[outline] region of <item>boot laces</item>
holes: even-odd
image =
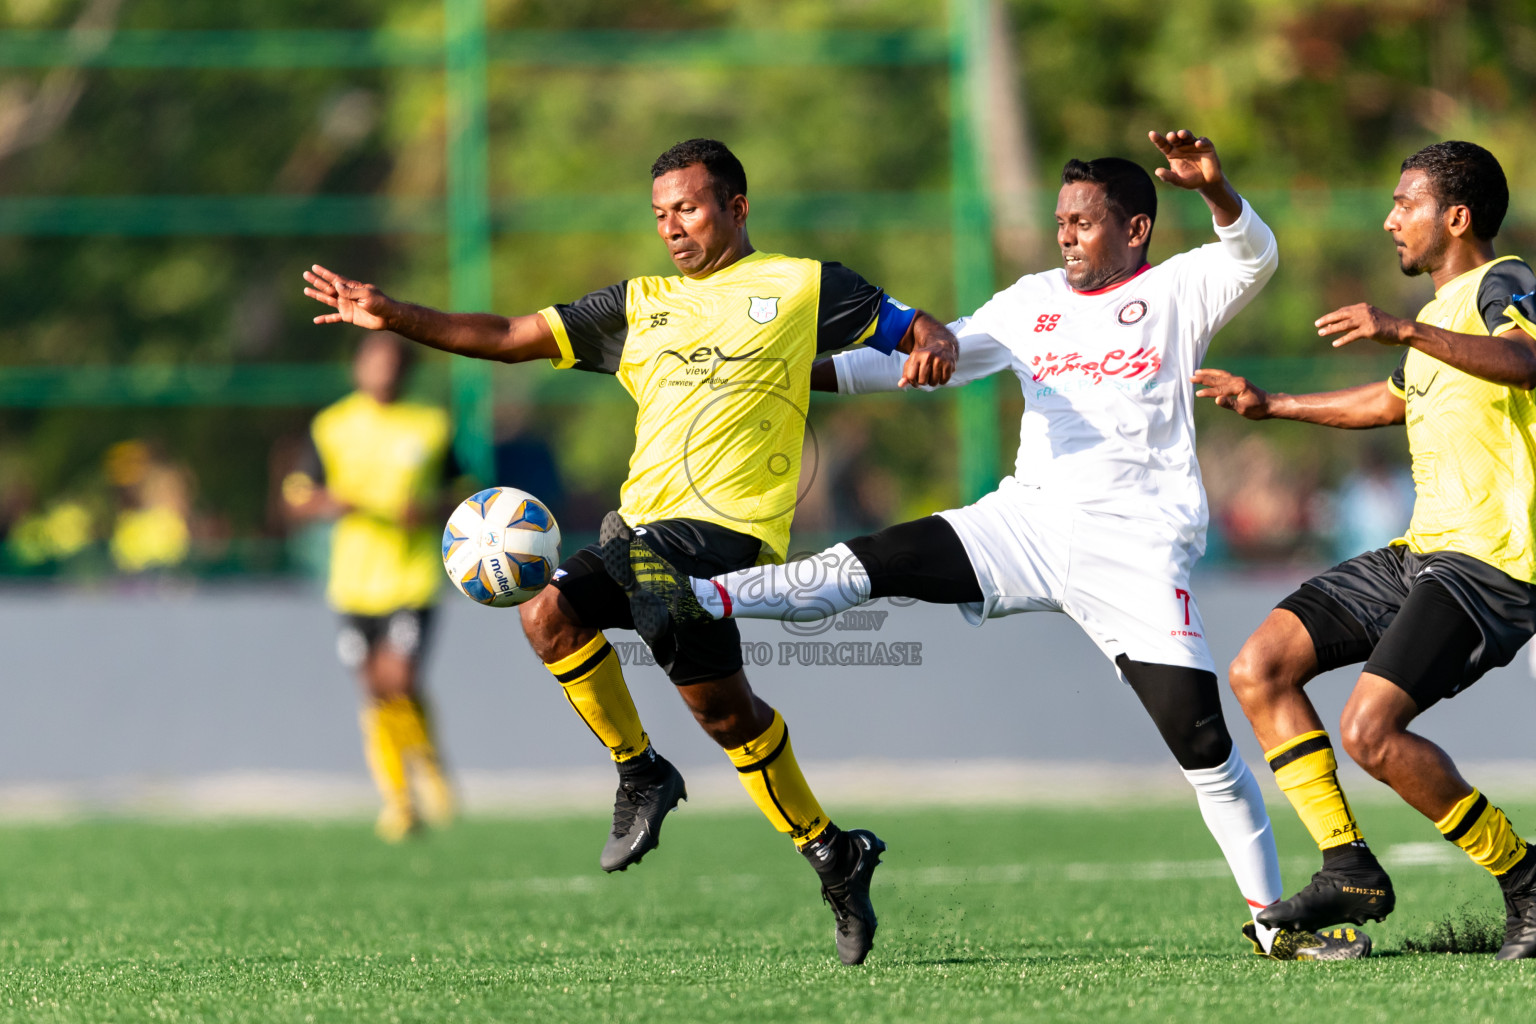
[[[612,836],[621,837],[629,834],[635,826],[641,807],[649,796],[651,786],[632,786],[627,783],[621,783],[619,799],[615,802]]]

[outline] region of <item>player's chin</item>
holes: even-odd
[[[1406,248],[1398,248],[1398,254],[1400,269],[1403,274],[1410,277],[1419,276],[1430,270],[1417,255],[1410,253]]]
[[[1066,279],[1069,286],[1080,292],[1097,290],[1104,285],[1107,275],[1097,273],[1090,267],[1085,264],[1079,264],[1075,266],[1069,264],[1066,269]]]

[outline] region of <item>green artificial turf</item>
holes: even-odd
[[[593,818],[470,821],[403,847],[383,847],[364,823],[162,823],[109,821],[0,829],[0,1019],[39,1021],[734,1021],[1348,1021],[1506,1021],[1536,1018],[1536,963],[1495,964],[1488,955],[1407,953],[1440,923],[1502,914],[1495,884],[1471,864],[1438,861],[1447,845],[1407,808],[1367,807],[1361,816],[1378,851],[1391,851],[1400,904],[1389,922],[1371,928],[1379,954],[1364,963],[1277,963],[1250,956],[1238,933],[1245,909],[1191,803],[1107,810],[876,810],[843,821],[876,829],[891,845],[874,887],[882,925],[868,964],[848,969],[834,960],[831,919],[808,867],[758,817],[682,810],[668,821],[663,848],[628,873],[605,877],[595,866],[606,822]],[[1317,856],[1289,813],[1276,813],[1288,890],[1304,882]],[[1507,808],[1531,832],[1536,807]]]

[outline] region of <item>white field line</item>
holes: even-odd
[[[1192,790],[1174,764],[1131,765],[1087,762],[979,760],[804,762],[806,774],[824,805],[846,817],[850,808],[1023,807],[1083,808],[1194,805]],[[358,818],[375,814],[378,800],[366,776],[358,774],[247,771],[162,778],[108,778],[61,782],[0,781],[0,821],[41,821],[107,815],[159,818]],[[613,769],[605,763],[575,768],[461,772],[456,779],[464,810],[472,815],[515,817],[606,814],[611,808],[615,783]],[[681,810],[756,813],[740,786],[737,774],[725,762],[683,766],[691,799]],[[1464,774],[1504,804],[1536,797],[1536,761],[1463,764]],[[1347,770],[1341,773],[1353,804],[1397,803],[1396,795],[1377,782]],[[1276,818],[1292,813],[1267,770],[1255,771]]]
[[[918,868],[882,867],[877,876],[880,882],[907,887],[957,888],[970,885],[991,886],[1048,883],[1100,884],[1230,878],[1229,869],[1224,859],[1214,859],[1129,862],[1031,862],[962,867],[940,866]],[[1381,859],[1394,872],[1431,870],[1437,874],[1476,869],[1460,850],[1444,843],[1408,843],[1391,845]],[[595,874],[494,880],[477,886],[488,894],[522,893],[536,895],[610,894],[613,890],[606,877]],[[696,876],[691,882],[700,893],[748,891],[769,883],[763,876],[750,874]],[[1286,876],[1300,880],[1317,868],[1317,857],[1288,857],[1281,862]]]

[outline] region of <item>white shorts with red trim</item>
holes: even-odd
[[[1061,612],[1073,618],[1111,661],[1123,653],[1132,661],[1215,670],[1188,577],[1204,547],[1181,527],[1158,520],[1134,518],[1038,501],[1038,493],[1008,477],[999,488],[970,506],[938,513],[955,529],[969,557],[985,599],[958,607],[969,623],[979,625],[987,618],[1037,611]]]

